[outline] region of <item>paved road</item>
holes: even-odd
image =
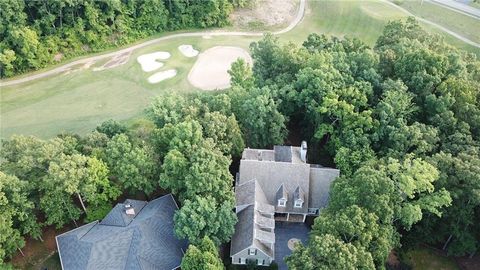
[[[480,9],[476,8],[460,2],[451,0],[429,0],[435,4],[443,6],[453,10],[469,16],[473,17],[477,19],[480,19]]]
[[[221,31],[202,31],[200,32],[195,32],[174,34],[155,39],[148,41],[123,49],[113,52],[91,57],[80,59],[53,69],[43,72],[18,79],[4,81],[0,81],[0,87],[18,84],[50,76],[67,71],[70,67],[112,57],[124,53],[129,53],[137,49],[141,48],[167,40],[184,37],[199,37],[208,35],[211,36],[262,36],[264,32],[237,32],[227,31],[229,32]],[[293,21],[284,29],[274,32],[275,35],[286,33],[298,25],[304,16],[305,12],[306,0],[300,0],[299,10]]]
[[[442,26],[438,24],[422,18],[417,16],[416,16],[407,10],[391,2],[386,0],[381,0],[384,2],[404,12],[410,16],[413,16],[418,20],[425,23],[435,27],[460,40],[475,47],[480,48],[480,44],[473,41],[457,33]]]

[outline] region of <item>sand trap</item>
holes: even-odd
[[[156,61],[159,60],[165,60],[171,57],[170,53],[166,52],[153,52],[155,53],[146,54],[142,55],[137,58],[138,63],[141,65],[143,71],[148,72],[154,71],[155,70],[163,66],[163,63],[159,62]]]
[[[180,45],[178,48],[183,55],[187,57],[194,57],[198,55],[199,51],[194,49],[192,46],[193,45]]]
[[[227,71],[230,69],[232,63],[239,58],[245,59],[247,63],[252,64],[252,60],[248,52],[243,49],[238,47],[218,46],[211,48],[200,54],[196,62],[190,71],[188,78],[189,82],[194,86],[203,90],[224,89],[230,87],[230,76]]]
[[[149,77],[148,80],[150,83],[154,84],[173,77],[176,76],[177,72],[175,69],[169,69],[171,70],[161,71],[156,73]]]

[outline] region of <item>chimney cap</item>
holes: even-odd
[[[301,148],[306,149],[307,149],[307,142],[306,141],[302,141],[301,144]]]

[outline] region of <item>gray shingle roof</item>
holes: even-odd
[[[172,196],[166,195],[148,203],[140,201],[128,200],[123,204],[117,204],[102,222],[94,222],[63,234],[56,237],[63,270],[104,269],[120,270],[125,269],[131,270],[160,269],[174,269],[180,266],[184,251],[187,247],[187,242],[176,239],[173,229],[173,215],[178,208]],[[132,204],[135,211],[135,216],[121,215],[125,208],[124,204]]]
[[[314,167],[312,166],[310,170],[310,181],[309,204],[309,208],[323,208],[327,206],[329,198],[330,184],[339,176],[340,172],[338,169],[319,167]]]
[[[295,190],[299,185],[306,194],[309,194],[309,185],[310,165],[305,163],[294,163],[252,160],[241,160],[240,167],[239,181],[238,182],[240,185],[253,179],[257,180],[261,188],[264,192],[266,198],[269,204],[274,205],[277,212],[304,213],[308,213],[308,197],[306,197],[302,208],[294,208],[294,200],[293,195]],[[288,196],[286,204],[286,207],[278,207],[277,192],[283,184],[284,190]]]
[[[292,162],[292,147],[290,146],[274,146],[274,151],[275,161],[278,162]]]
[[[256,180],[251,180],[235,187],[238,221],[235,227],[235,231],[231,241],[231,254],[233,255],[249,247],[254,246],[273,258],[273,250],[266,245],[274,243],[274,235],[272,232],[268,232],[265,230],[273,230],[275,225],[274,216],[274,207],[267,202],[265,195],[259,184]]]
[[[301,186],[297,186],[297,187],[294,192],[293,196],[294,200],[298,200],[305,201],[305,195],[304,191],[299,187]]]
[[[127,226],[142,209],[148,202],[136,200],[128,199],[124,203],[120,203],[115,206],[99,224],[105,225],[114,226],[119,226],[123,227]],[[135,215],[127,215],[125,211],[127,208],[127,204],[133,208]]]

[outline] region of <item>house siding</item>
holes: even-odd
[[[249,255],[248,253],[248,249],[245,249],[240,252],[232,256],[232,264],[246,264],[247,259],[248,260],[254,260],[252,261],[258,260],[259,263],[263,262],[264,259],[265,261],[265,265],[270,265],[273,260],[274,259],[270,257],[263,252],[259,249],[257,249],[257,255]],[[239,263],[239,259],[242,259],[242,263]]]

